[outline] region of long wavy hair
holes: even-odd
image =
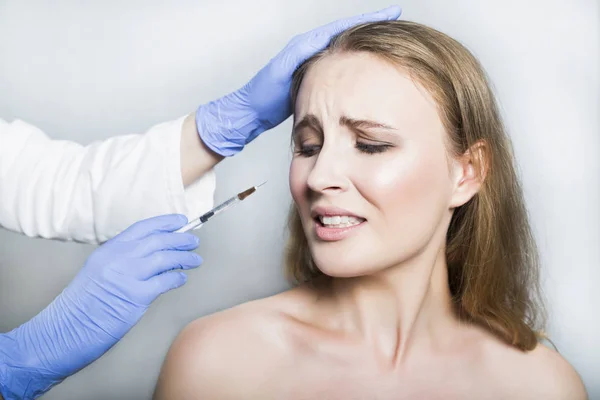
[[[512,145],[503,125],[495,98],[483,69],[475,57],[461,43],[434,29],[417,23],[405,21],[387,21],[359,25],[343,32],[332,40],[327,48],[306,61],[297,69],[293,77],[291,96],[294,103],[305,74],[315,62],[331,54],[347,52],[367,52],[395,65],[428,90],[437,103],[438,111],[447,133],[447,145],[449,154],[455,157],[462,155],[478,143],[485,143],[483,157],[474,159],[476,170],[486,172],[479,192],[467,203],[455,209],[447,232],[445,253],[448,271],[448,283],[459,317],[483,326],[505,342],[523,350],[532,350],[543,335],[545,316],[539,281],[539,261],[537,249],[529,223],[520,182],[517,175]],[[312,258],[297,209],[293,204],[288,218],[290,234],[286,251],[286,274],[297,283],[307,282],[324,275],[317,267]]]

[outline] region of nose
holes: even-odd
[[[332,146],[328,146],[325,144],[321,149],[307,179],[307,185],[313,192],[322,193],[333,193],[346,191],[349,186],[349,180],[346,162],[342,152]]]

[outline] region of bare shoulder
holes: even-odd
[[[287,327],[286,306],[292,290],[271,297],[246,303],[199,319],[189,324],[178,336],[172,345],[163,365],[154,395],[154,399],[186,399],[207,398],[232,399],[252,397],[253,392],[267,384],[273,372],[291,362],[291,357],[287,357],[286,331]]]
[[[588,399],[585,387],[579,375],[570,363],[554,350],[540,343],[531,351],[523,352],[511,346],[498,343],[489,353],[490,365],[495,372],[497,377],[501,377],[513,390],[514,398],[560,400],[584,400]]]
[[[540,343],[535,349],[524,355],[528,360],[529,368],[532,374],[533,380],[539,388],[532,388],[534,392],[542,394],[548,399],[555,399],[584,400],[588,398],[584,384],[580,376],[571,364],[556,351]]]

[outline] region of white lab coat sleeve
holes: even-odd
[[[84,146],[67,140],[52,140],[39,129],[19,120],[10,123],[0,120],[0,225],[29,236],[97,243],[107,240],[138,220],[167,213],[182,213],[193,219],[212,207],[215,184],[215,175],[212,169],[198,180],[185,188],[182,182],[180,162],[180,147],[183,118],[155,126],[145,133],[118,136]]]

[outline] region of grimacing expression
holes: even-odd
[[[327,55],[311,66],[304,77],[296,99],[294,114],[294,152],[289,177],[292,196],[296,204],[314,261],[320,270],[329,276],[344,277],[367,275],[402,263],[421,253],[440,230],[446,231],[453,209],[469,200],[457,190],[463,169],[457,161],[449,161],[446,134],[435,103],[429,93],[400,68],[372,54],[347,52]]]

